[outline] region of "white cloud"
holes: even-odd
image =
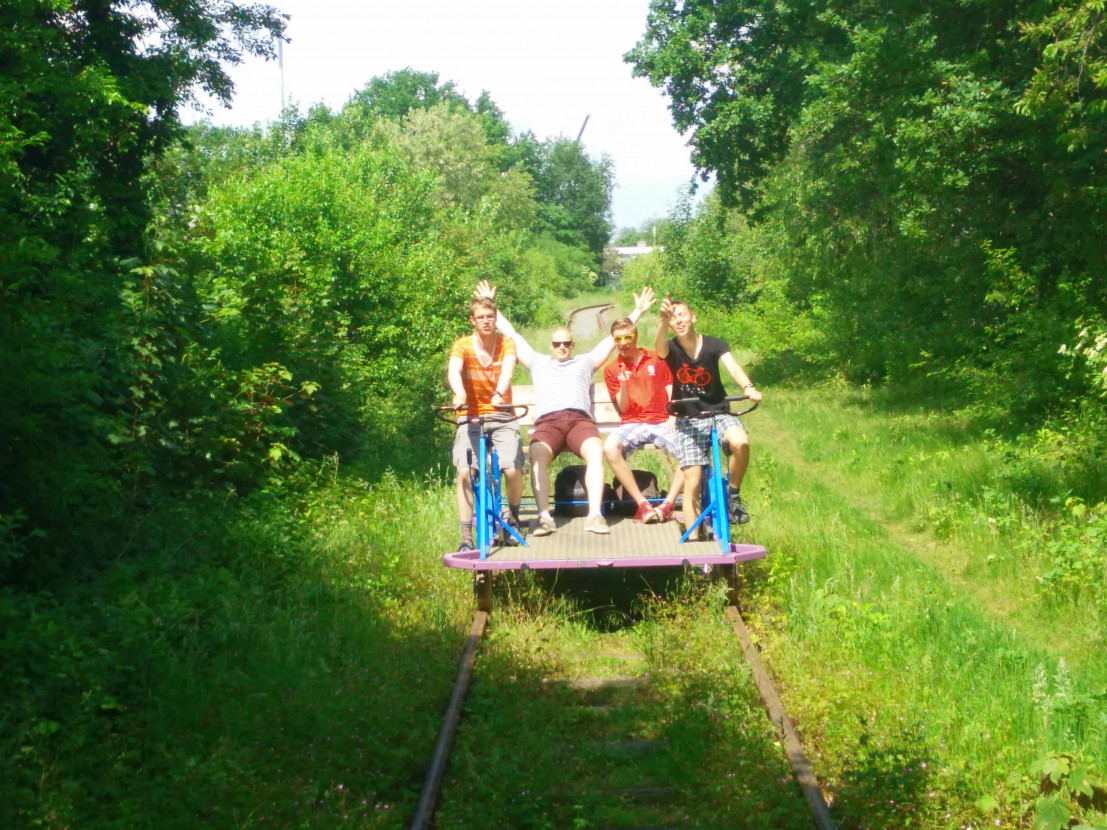
[[[269,0],[290,17],[284,49],[283,89],[285,100],[305,108],[318,102],[336,110],[374,77],[405,68],[438,73],[440,81],[452,81],[472,101],[486,89],[516,132],[531,131],[541,139],[558,136],[575,137],[588,116],[582,142],[591,156],[610,155],[617,171],[612,217],[617,227],[632,226],[665,213],[694,174],[684,138],[673,128],[665,98],[644,79],[631,77],[631,66],[621,59],[644,32],[649,0],[410,0],[406,3],[351,0]],[[275,120],[281,108],[282,73],[276,62],[249,61],[232,71],[236,92],[233,109],[214,108],[210,116],[214,124],[243,126]]]

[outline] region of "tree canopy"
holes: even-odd
[[[626,57],[636,71],[667,92],[676,127],[691,131],[694,161],[705,176],[716,175],[725,204],[738,206],[761,229],[748,240],[759,252],[749,266],[781,280],[782,296],[821,329],[822,354],[855,378],[878,380],[924,371],[975,384],[988,375],[998,384],[1016,379],[1033,390],[1034,405],[1078,401],[1088,375],[1058,354],[1088,322],[1103,328],[1107,257],[1107,205],[1102,188],[1105,87],[1102,3],[1029,2],[849,3],[831,0],[797,4],[754,0],[721,4],[698,0],[654,0],[644,37]]]
[[[86,0],[13,0],[0,7],[0,332],[0,362],[10,402],[0,415],[0,510],[6,530],[26,526],[26,532],[47,534],[47,547],[63,550],[71,535],[116,521],[124,469],[135,469],[135,459],[119,443],[129,439],[128,417],[144,386],[135,376],[135,349],[146,350],[145,363],[159,360],[144,337],[129,329],[121,296],[131,288],[128,260],[143,256],[150,215],[145,162],[168,148],[179,128],[177,109],[202,89],[226,102],[234,89],[225,68],[248,54],[268,56],[285,23],[272,7],[213,0],[201,3],[153,2],[140,4]],[[24,543],[6,535],[0,542],[0,568]]]
[[[127,527],[161,499],[192,492],[246,492],[295,467],[295,460],[343,456],[376,471],[411,461],[405,454],[428,432],[444,351],[466,322],[465,297],[479,278],[495,280],[520,321],[546,320],[557,296],[591,286],[609,225],[610,163],[592,161],[579,146],[516,136],[487,91],[473,103],[436,74],[405,69],[372,79],[336,113],[319,104],[302,113],[293,106],[267,129],[182,128],[177,113],[202,91],[228,102],[234,90],[226,70],[248,54],[271,58],[285,19],[269,6],[217,1],[137,4],[88,0],[17,0],[0,8],[0,266],[0,361],[11,399],[0,416],[0,575],[37,580],[76,563],[94,567],[119,546]]]

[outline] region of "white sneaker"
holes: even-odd
[[[610,529],[606,521],[602,515],[599,514],[586,518],[584,530],[598,534],[610,534]]]
[[[538,516],[537,524],[530,534],[534,536],[546,536],[556,532],[557,526],[553,518],[549,516]]]

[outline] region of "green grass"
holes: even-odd
[[[86,827],[311,826],[401,827],[409,816],[425,770],[468,621],[470,587],[461,574],[443,570],[439,557],[454,535],[452,494],[434,480],[403,482],[388,478],[372,488],[323,479],[302,498],[291,492],[259,496],[239,508],[184,517],[207,526],[177,526],[186,545],[172,558],[152,549],[143,562],[119,565],[96,583],[47,597],[5,596],[4,730],[0,789],[7,826]]]
[[[371,486],[329,466],[236,503],[201,497],[150,516],[134,546],[141,551],[88,581],[38,593],[0,592],[0,825],[56,827],[404,827],[412,813],[468,626],[472,589],[468,573],[442,568],[439,557],[457,541],[450,475],[440,467],[418,478],[385,477]],[[745,566],[745,609],[761,651],[843,827],[1057,827],[1058,810],[1075,809],[1088,824],[1107,824],[1101,805],[1080,806],[1069,782],[1101,782],[1107,759],[1107,667],[1102,659],[1103,615],[1085,594],[1052,591],[1040,577],[1054,567],[1050,541],[1076,544],[1019,484],[1034,467],[961,415],[885,405],[869,392],[774,390],[747,420],[754,459],[744,492],[754,520],[736,536],[766,545],[768,559]],[[497,602],[440,806],[440,826],[585,827],[637,823],[791,827],[809,822],[732,635],[722,622],[719,586],[657,571],[612,575],[518,575],[498,580]],[[646,672],[651,681],[600,717],[556,678],[617,675]],[[673,792],[665,803],[637,805],[581,783],[598,773],[615,786],[664,782]],[[604,740],[653,738],[664,751],[623,763],[604,748]],[[1058,796],[1042,792],[1040,775],[1051,772],[1064,786]]]
[[[1102,772],[1107,758],[1107,668],[1095,643],[1103,635],[1098,623],[1035,601],[1033,546],[1019,544],[1018,534],[1035,532],[1034,518],[1016,499],[980,501],[993,460],[957,417],[922,412],[890,414],[861,397],[846,405],[825,395],[774,389],[757,415],[748,501],[756,522],[747,529],[771,554],[754,569],[756,623],[786,706],[817,756],[816,771],[835,793],[835,809],[846,825],[952,827],[982,822],[1028,827],[1039,784],[1031,766],[1049,753],[1068,752],[1090,760]],[[988,519],[1006,523],[1011,530],[1001,537]]]
[[[494,618],[495,630],[482,652],[438,814],[439,826],[544,828],[626,826],[676,826],[809,827],[810,818],[777,745],[773,728],[764,716],[739,647],[721,619],[721,593],[677,581],[666,586],[607,585],[608,590],[639,590],[638,598],[622,607],[625,625],[604,634],[606,614],[619,605],[606,603],[583,610],[578,599],[602,594],[605,576],[593,573],[578,580],[590,584],[585,592],[574,590],[537,614],[529,596],[504,605]],[[567,678],[614,676],[642,676],[646,682],[632,690],[577,692],[556,681]],[[641,803],[624,795],[627,787],[668,787],[668,792],[654,802]],[[627,741],[654,741],[657,749],[629,758],[612,745]]]

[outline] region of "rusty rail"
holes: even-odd
[[[791,722],[762,663],[739,611],[733,604],[726,609],[726,615],[731,624],[732,629],[739,638],[744,654],[751,667],[754,679],[769,717],[778,730],[796,781],[808,802],[818,830],[837,830],[837,825],[824,798],[813,770],[804,753],[802,746]]]
[[[596,331],[604,331],[607,326],[604,317],[605,312],[616,307],[612,302],[603,304],[580,307],[572,310],[568,315],[566,319],[566,327],[572,330],[574,318],[579,314],[594,310],[596,314]],[[588,336],[592,333],[585,333],[581,336]]]
[[[439,733],[432,761],[419,798],[411,826],[412,830],[422,830],[428,826],[432,818],[448,761],[453,739],[467,692],[479,644],[486,628],[489,616],[487,612],[478,609],[474,616],[464,652]]]

